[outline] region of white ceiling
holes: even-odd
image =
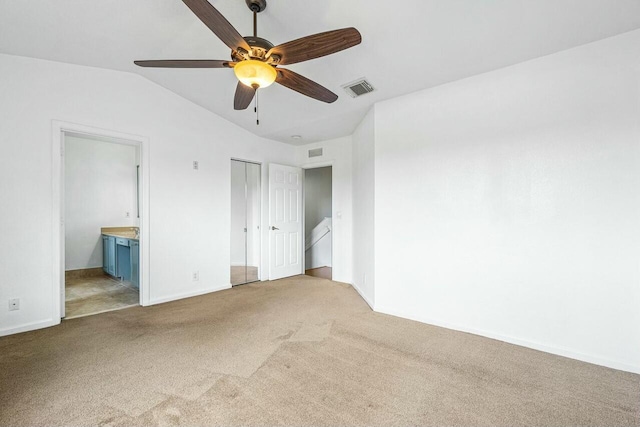
[[[375,102],[503,67],[639,28],[640,24],[640,0],[326,0],[322,1],[268,0],[267,10],[259,15],[258,34],[276,44],[319,32],[353,26],[363,34],[363,44],[334,55],[287,67],[316,81],[338,94],[340,98],[334,104],[324,104],[275,84],[260,93],[260,126],[256,126],[252,107],[242,112],[232,109],[236,81],[231,69],[203,70],[143,69],[133,65],[133,60],[152,59],[229,59],[229,49],[210,32],[180,0],[0,0],[0,52],[137,73],[237,124],[258,135],[297,145],[351,134],[371,105]],[[252,34],[252,17],[243,0],[209,0],[244,35]],[[341,85],[366,76],[377,91],[354,100],[341,90]],[[303,135],[303,140],[292,140],[291,135]]]

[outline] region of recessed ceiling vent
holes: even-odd
[[[315,157],[319,157],[323,155],[323,148],[315,148],[317,149],[312,149],[308,151],[308,157],[310,158]]]
[[[354,98],[361,96],[374,91],[374,87],[364,78],[362,78],[355,81],[342,86],[349,95]]]

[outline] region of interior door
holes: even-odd
[[[246,196],[247,192],[246,177],[246,163],[241,161],[231,160],[231,270],[230,274],[231,278],[231,285],[237,285],[244,284],[248,282],[246,270],[247,260],[247,207]]]
[[[230,281],[233,286],[254,282],[260,280],[261,240],[260,230],[261,212],[261,165],[245,161],[231,160],[231,258]]]
[[[269,164],[269,206],[270,262],[269,279],[273,280],[303,274],[303,266],[301,258],[302,236],[302,170],[299,168],[275,164]]]

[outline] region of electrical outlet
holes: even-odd
[[[126,218],[130,218],[130,212],[126,212],[125,215]]]
[[[193,168],[194,170],[198,170],[199,168],[199,162],[197,161],[193,161]]]
[[[199,281],[199,271],[194,271],[192,275],[192,280],[195,281]]]
[[[14,299],[10,299],[9,302],[9,311],[16,311],[20,309],[20,299],[16,298]]]

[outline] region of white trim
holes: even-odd
[[[386,307],[377,306],[375,311],[381,313],[395,316],[449,329],[473,334],[540,351],[573,359],[619,370],[640,374],[640,365],[634,365],[597,356],[586,354],[566,348],[548,345],[533,341],[517,338],[510,336],[474,328],[470,328],[446,322],[439,321],[422,316],[418,316],[407,313],[400,310],[396,310]]]
[[[61,319],[63,313],[62,311],[64,294],[62,288],[64,281],[64,267],[62,264],[62,245],[64,240],[63,236],[64,230],[61,223],[62,219],[62,210],[64,205],[62,202],[64,195],[62,191],[63,173],[62,167],[63,147],[62,129],[53,120],[52,125],[52,150],[51,154],[52,162],[52,212],[52,253],[53,257],[52,280],[52,307],[51,319]]]
[[[366,302],[373,311],[376,311],[375,307],[373,303],[361,290],[355,283],[352,283],[351,285],[365,302]]]
[[[153,305],[160,304],[183,299],[188,298],[199,296],[224,290],[231,289],[233,285],[227,284],[221,286],[198,291],[176,294],[166,297],[151,300],[149,305]]]
[[[307,169],[315,169],[325,167],[333,167],[334,163],[334,160],[327,160],[327,161],[311,163],[307,163],[299,167],[306,170]]]
[[[25,324],[7,329],[0,330],[0,337],[35,330],[54,326],[59,325],[61,322],[58,317],[57,320],[53,320],[49,319],[44,321],[39,321]]]
[[[263,163],[261,162],[249,160],[233,157],[231,157],[230,160],[232,161],[236,161],[240,162],[249,163],[256,165],[258,165],[262,167]],[[262,169],[261,170],[262,172]]]
[[[82,314],[70,317],[65,318],[65,322],[67,320],[71,320],[95,315],[117,311],[130,308],[138,307],[141,305],[137,304],[132,304],[134,305],[128,305],[116,308],[112,308],[99,311],[85,314]]]
[[[52,120],[52,215],[53,233],[52,238],[53,248],[53,269],[52,273],[53,283],[52,290],[53,294],[52,319],[60,319],[63,312],[64,302],[62,300],[64,280],[63,252],[64,230],[60,225],[64,214],[63,210],[63,189],[61,185],[64,181],[63,166],[64,133],[69,133],[116,140],[120,143],[137,146],[140,151],[140,181],[142,193],[140,220],[140,242],[141,246],[140,267],[140,306],[150,305],[150,212],[150,180],[149,153],[150,149],[149,138],[145,136],[120,132],[92,126],[57,120]]]
[[[76,268],[69,270],[65,270],[65,273],[73,272],[77,271],[92,270],[101,269],[104,267],[102,266],[92,266],[94,267],[89,266],[89,267],[80,268]]]

